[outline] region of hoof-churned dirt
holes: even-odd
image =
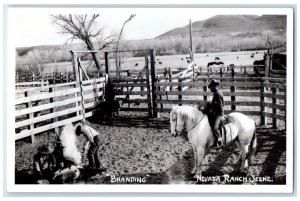
[[[190,172],[193,166],[193,153],[189,141],[184,137],[172,137],[169,131],[169,123],[168,114],[163,114],[164,117],[153,119],[147,118],[145,113],[137,113],[121,112],[118,118],[108,121],[100,121],[96,119],[89,119],[89,124],[99,132],[103,140],[101,149],[99,152],[101,163],[108,169],[104,172],[88,170],[82,170],[82,176],[78,179],[77,183],[95,184],[123,184],[127,183],[134,184],[212,184],[286,184],[286,138],[285,131],[278,131],[268,128],[257,127],[258,145],[255,157],[246,174],[239,171],[240,162],[240,153],[235,145],[229,146],[222,150],[218,150],[208,149],[202,167],[202,178],[194,179]],[[32,180],[33,156],[39,145],[49,143],[55,146],[56,135],[50,131],[36,136],[36,142],[32,145],[30,141],[20,140],[15,143],[16,147],[15,165],[16,169],[16,183],[36,183]],[[78,138],[78,146],[82,151],[85,141],[84,136]]]

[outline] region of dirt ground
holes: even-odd
[[[82,170],[81,176],[76,183],[95,184],[123,184],[127,183],[134,184],[212,184],[286,184],[286,135],[285,131],[272,129],[267,127],[257,127],[258,143],[258,147],[254,160],[249,169],[247,174],[242,174],[238,171],[240,163],[240,155],[239,151],[235,145],[231,145],[222,150],[217,150],[209,149],[205,157],[203,164],[203,176],[202,180],[195,180],[190,173],[193,165],[193,156],[192,149],[188,140],[184,137],[171,137],[169,130],[169,119],[167,113],[160,115],[160,118],[153,119],[146,117],[146,113],[140,113],[120,112],[118,119],[114,119],[110,121],[100,121],[96,119],[89,119],[89,122],[92,127],[99,131],[103,140],[100,155],[101,163],[108,169],[104,172],[97,172],[89,170]],[[55,147],[56,135],[52,132],[47,132],[36,136],[36,143],[32,145],[29,139],[20,140],[15,143],[16,147],[15,163],[16,179],[16,184],[30,184],[35,182],[32,180],[33,156],[39,145],[49,143]],[[86,141],[82,135],[78,139],[80,151]],[[130,181],[124,179],[128,177]]]

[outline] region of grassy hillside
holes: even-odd
[[[223,34],[230,34],[238,32],[241,33],[256,33],[258,35],[263,31],[269,30],[277,32],[282,32],[286,30],[286,16],[280,15],[264,15],[260,16],[254,15],[217,15],[215,16],[203,21],[197,21],[192,23],[193,33],[195,35],[206,36],[204,35]],[[160,39],[169,37],[173,37],[178,36],[185,37],[189,35],[189,25],[173,29],[156,37]]]

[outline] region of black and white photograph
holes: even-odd
[[[61,192],[65,190],[77,192],[125,191],[140,192],[267,192],[276,193],[293,191],[293,81],[293,8],[264,7],[246,8],[171,7],[69,7],[7,7],[9,63],[11,68],[8,73],[9,87],[8,115],[12,121],[7,130],[7,154],[10,158],[7,171],[8,188],[13,192]]]

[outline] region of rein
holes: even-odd
[[[197,122],[192,128],[187,131],[188,132],[195,128],[203,119],[205,116],[204,114],[203,117],[200,119],[201,120]]]
[[[186,131],[188,132],[195,128],[203,119],[206,115],[203,115],[203,117],[190,129]],[[177,118],[178,120],[177,116],[176,119],[175,130],[177,127]]]

